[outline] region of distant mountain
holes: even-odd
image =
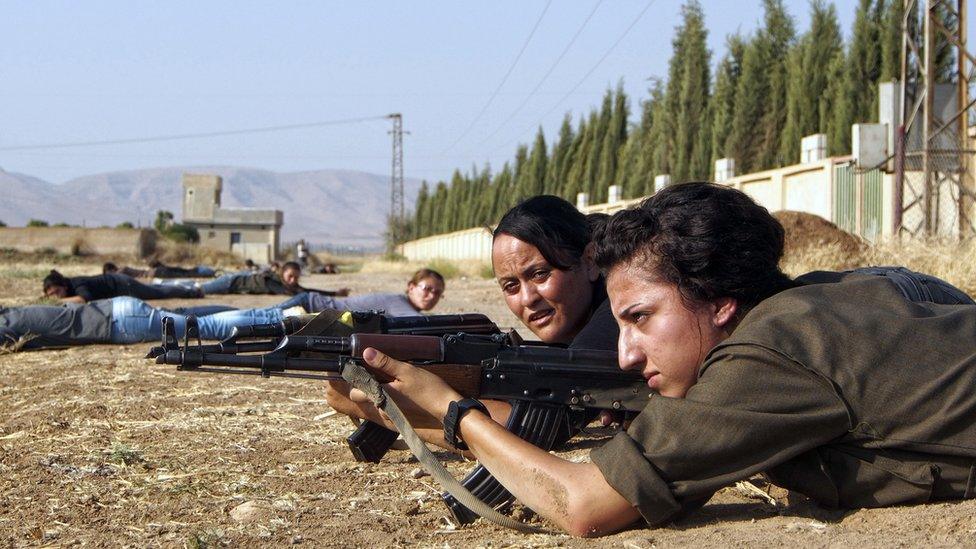
[[[147,226],[160,209],[172,211],[178,219],[181,215],[182,175],[186,173],[218,174],[223,178],[222,207],[251,207],[281,209],[284,213],[283,242],[304,238],[312,243],[340,245],[373,246],[381,244],[389,202],[389,176],[346,170],[324,170],[304,172],[280,173],[257,169],[225,166],[196,166],[114,172],[80,177],[57,186],[29,175],[0,171],[0,220],[11,226],[23,226],[31,218],[89,226],[114,225],[126,221]],[[410,210],[420,185],[419,180],[407,179],[405,183],[406,208]]]

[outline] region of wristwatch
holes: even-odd
[[[458,450],[468,450],[467,445],[462,441],[458,435],[459,429],[459,424],[464,415],[470,410],[475,409],[480,411],[486,415],[491,416],[484,404],[477,400],[472,398],[464,398],[460,400],[451,402],[449,405],[447,413],[443,420],[445,441],[454,448]]]

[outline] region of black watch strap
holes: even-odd
[[[486,415],[491,416],[484,404],[477,400],[472,398],[464,398],[460,400],[451,402],[443,421],[445,441],[454,448],[458,450],[468,450],[467,445],[459,438],[459,424],[464,415],[470,410],[474,409],[480,411]]]

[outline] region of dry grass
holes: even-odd
[[[852,251],[842,245],[834,243],[788,251],[783,262],[784,271],[793,276],[816,270],[845,270],[858,267],[896,265],[940,277],[971,295],[976,295],[976,240],[960,241],[933,240],[904,241],[890,240],[867,246],[858,251]]]
[[[477,278],[492,278],[490,265],[478,260],[449,260],[441,258],[436,258],[428,261],[392,261],[380,259],[364,263],[360,272],[365,273],[402,273],[407,278],[419,269],[428,268],[438,272],[447,279],[476,277]]]
[[[238,267],[244,263],[241,258],[229,252],[211,249],[191,244],[174,242],[161,239],[157,244],[157,248],[154,257],[164,263],[174,265],[203,265],[217,268],[226,267]]]
[[[411,474],[419,466],[407,452],[394,451],[380,464],[355,463],[343,441],[352,428],[343,416],[327,414],[321,384],[307,380],[184,373],[142,359],[148,345],[102,346],[0,355],[0,546],[232,547],[484,547],[821,546],[853,546],[868,549],[893,546],[970,546],[976,529],[976,501],[837,513],[786,501],[785,492],[773,493],[778,505],[769,505],[767,497],[730,488],[719,492],[702,510],[672,527],[629,530],[596,542],[555,535],[524,535],[482,523],[458,529],[449,520],[431,478]],[[493,281],[475,277],[452,280],[437,313],[481,311],[505,328],[516,324]],[[359,293],[403,291],[404,273],[310,275],[309,286],[345,285]],[[37,293],[37,281],[0,276],[0,300],[24,300]],[[577,439],[558,455],[581,463],[607,433],[602,431]],[[226,303],[243,307],[274,302],[270,296],[220,296]],[[472,465],[442,454],[450,471],[458,477]],[[68,267],[91,272],[97,264]],[[19,264],[16,269],[47,268]]]

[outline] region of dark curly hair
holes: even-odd
[[[492,234],[493,240],[503,233],[536,247],[549,264],[560,270],[568,270],[578,265],[590,240],[592,227],[600,225],[602,214],[591,217],[586,216],[570,203],[560,197],[549,195],[539,195],[525,200],[510,209],[502,218]]]
[[[652,273],[676,285],[687,306],[723,297],[736,298],[742,314],[767,297],[793,286],[793,281],[777,267],[784,250],[784,228],[768,211],[743,193],[730,187],[704,182],[692,182],[669,187],[647,199],[636,208],[618,212],[594,234],[596,264],[605,272],[618,265],[636,260]]]

